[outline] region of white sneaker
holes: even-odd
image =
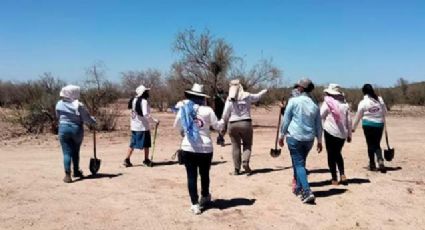
[[[211,194],[207,195],[209,196],[203,197],[203,195],[200,199],[199,205],[202,207],[203,207],[211,201]]]
[[[196,205],[192,205],[190,209],[195,215],[197,215],[201,214],[201,208],[199,204],[194,204]]]

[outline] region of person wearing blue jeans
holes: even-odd
[[[294,193],[299,194],[301,193],[301,190],[307,191],[311,191],[309,184],[307,180],[306,161],[308,154],[312,147],[313,147],[314,141],[299,141],[289,136],[286,139],[289,151],[292,159],[294,171],[296,179],[296,185]]]
[[[83,127],[75,124],[59,124],[59,140],[62,148],[64,160],[64,164],[65,172],[71,172],[71,162],[72,160],[74,175],[81,173],[79,169],[79,157],[80,159],[79,153],[81,144],[83,139],[84,131]]]
[[[84,134],[84,129],[83,124],[85,123],[93,125],[96,123],[95,119],[89,115],[87,110],[78,100],[80,93],[80,87],[72,85],[67,85],[61,89],[60,95],[61,99],[56,103],[56,115],[59,120],[59,131],[58,129],[59,140],[62,148],[63,156],[63,160],[65,172],[65,176],[63,180],[66,183],[72,183],[71,172],[71,161],[73,165],[73,177],[83,177],[83,172],[79,169],[80,149]]]
[[[280,130],[279,146],[284,147],[284,138],[286,137],[289,151],[291,156],[296,179],[296,187],[294,193],[298,196],[300,195],[303,203],[314,203],[315,199],[314,195],[310,188],[305,167],[308,154],[313,145],[315,136],[317,139],[317,150],[320,154],[322,150],[322,127],[319,107],[312,98],[311,93],[314,88],[314,84],[308,79],[303,79],[297,82],[295,87],[300,93],[300,95],[289,100],[285,111],[283,121]]]

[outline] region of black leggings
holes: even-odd
[[[379,127],[363,126],[363,129],[367,144],[369,160],[371,165],[375,165],[375,153],[378,160],[379,161],[383,161],[382,151],[380,145],[381,140],[383,132],[383,127]]]
[[[185,166],[187,174],[187,178],[188,186],[189,193],[192,204],[198,204],[198,198],[199,198],[197,190],[197,183],[198,167],[201,180],[201,194],[204,198],[209,195],[209,186],[210,180],[209,175],[212,159],[213,153],[198,153],[183,151],[183,159]]]
[[[344,161],[342,156],[341,151],[345,142],[345,139],[342,139],[334,136],[325,131],[324,133],[326,149],[327,149],[328,159],[328,165],[332,176],[332,180],[337,180],[337,175],[336,168],[337,166],[340,174],[341,175],[345,175],[344,168]]]

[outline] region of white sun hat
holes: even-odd
[[[60,97],[69,98],[67,99],[73,100],[77,100],[80,96],[80,87],[75,85],[68,85],[64,87],[63,87],[60,92]]]
[[[324,89],[324,92],[329,94],[332,95],[341,95],[343,94],[341,90],[341,88],[338,84],[332,83],[330,83],[328,87],[329,88]]]
[[[144,85],[140,85],[140,86],[136,88],[136,97],[140,97],[144,92],[150,90],[150,88],[146,88]]]
[[[204,93],[204,86],[200,84],[194,83],[191,89],[185,91],[186,93],[198,96],[209,98],[209,96],[208,95]]]

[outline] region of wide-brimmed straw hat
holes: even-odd
[[[324,89],[324,92],[331,95],[341,95],[343,94],[341,90],[341,87],[337,84],[332,83],[330,84],[329,84],[328,88]]]
[[[194,83],[191,89],[190,90],[186,90],[185,93],[198,96],[209,98],[209,96],[208,95],[204,93],[204,86],[200,84]]]
[[[140,86],[136,88],[136,97],[140,97],[144,92],[150,90],[150,88],[146,88],[144,85],[140,85]]]

